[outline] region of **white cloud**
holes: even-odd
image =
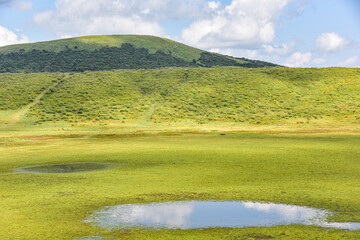
[[[215,53],[220,53],[221,49],[219,48],[212,48],[207,51],[209,51]]]
[[[152,0],[148,1],[138,0],[109,0],[105,1],[91,0],[57,0],[55,4],[55,10],[47,11],[35,14],[34,19],[35,23],[52,31],[59,37],[69,35],[74,36],[94,34],[144,34],[161,36],[165,36],[165,32],[160,23],[161,20],[168,19],[178,20],[179,19],[193,19],[208,14],[211,10],[206,0],[192,0],[194,1],[184,0],[175,1],[169,0]],[[217,2],[214,2],[210,7],[215,7]]]
[[[4,27],[0,26],[0,46],[23,43],[29,42],[27,37],[25,36],[19,36],[10,30]]]
[[[33,10],[32,3],[31,1],[16,1],[15,8],[20,10],[27,11],[31,11]]]
[[[122,34],[126,33],[131,34],[138,34],[161,35],[165,34],[162,28],[156,21],[146,20],[146,16],[143,16],[149,14],[143,11],[148,8],[145,6],[134,13],[132,3],[128,4],[124,1],[111,0],[109,1],[83,0],[58,0],[56,3],[56,10],[39,13],[34,15],[34,20],[36,24],[44,26],[54,31],[58,37],[65,36],[97,34]],[[157,4],[153,7],[159,7]]]
[[[251,45],[268,44],[272,42],[275,36],[275,25],[285,6],[293,0],[232,0],[231,4],[214,12],[214,13],[209,16],[194,22],[187,28],[182,31],[182,38],[185,43],[204,48],[220,47],[222,48],[237,47],[241,46],[246,47]]]
[[[286,60],[285,65],[291,67],[303,67],[308,63],[310,62],[312,57],[312,53],[310,52],[303,53],[297,52],[296,52],[293,54]]]
[[[326,52],[335,51],[337,51],[343,49],[349,42],[348,40],[342,37],[336,33],[334,32],[330,32],[332,33],[324,33],[319,36],[316,40],[316,44],[319,49]]]
[[[257,59],[264,56],[260,56],[258,50],[246,49],[227,48],[212,48],[208,50],[208,51],[225,55],[236,57],[243,57],[251,59]]]
[[[309,0],[298,0],[293,3],[294,6],[287,9],[287,16],[290,20],[291,19],[301,16],[306,9],[308,8],[309,4]]]
[[[31,1],[15,0],[0,0],[0,7],[3,6],[9,8],[25,11],[31,11],[33,10],[32,3]]]
[[[326,59],[322,58],[315,58],[317,59],[313,59],[312,62],[313,63],[317,65],[322,64],[326,62]]]
[[[212,10],[218,9],[220,7],[221,3],[222,2],[216,1],[218,2],[214,1],[210,1],[209,3],[208,1],[208,7]]]
[[[229,48],[219,49],[219,53],[226,55],[237,57],[243,57],[251,59],[261,59],[264,57],[262,56],[261,56],[258,50],[250,49],[241,49]]]
[[[280,45],[263,45],[263,49],[266,53],[271,54],[275,54],[285,56],[283,55],[288,55],[292,52],[293,52],[296,45],[296,42],[294,41],[288,43],[284,43]]]
[[[59,37],[60,39],[73,38],[74,36],[67,34],[63,35],[62,35]]]
[[[351,57],[347,59],[343,62],[342,61],[339,65],[341,66],[350,67],[357,67],[358,59],[359,61],[359,56],[355,56]]]

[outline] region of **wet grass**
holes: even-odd
[[[103,206],[122,204],[186,200],[246,200],[283,203],[327,209],[335,213],[330,220],[341,222],[360,221],[360,158],[360,135],[315,135],[273,135],[242,133],[212,134],[176,133],[158,134],[135,134],[131,136],[98,134],[98,135],[75,135],[71,137],[53,136],[49,137],[33,136],[21,141],[22,137],[13,138],[18,142],[24,142],[29,144],[12,144],[0,146],[0,173],[10,173],[16,168],[32,165],[92,162],[117,163],[115,167],[101,171],[66,174],[34,174],[28,173],[0,175],[0,227],[0,239],[70,239],[93,235],[106,236],[115,239],[285,239],[359,239],[360,231],[331,230],[315,227],[294,225],[265,228],[182,230],[172,230],[156,231],[135,229],[107,232],[82,222],[92,212]]]
[[[234,240],[275,239],[285,239],[289,240],[298,239],[296,240],[304,239],[308,240],[323,239],[358,239],[360,233],[356,232],[346,232],[339,230],[327,230],[317,227],[298,225],[294,225],[290,226],[266,227],[236,229],[228,228],[214,228],[206,229],[184,230],[172,230],[154,231],[134,229],[118,231],[106,234],[109,238],[107,239],[215,239]]]

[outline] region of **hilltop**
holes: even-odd
[[[21,72],[69,72],[96,71],[120,69],[152,69],[166,67],[202,67],[225,66],[237,66],[254,68],[261,67],[273,67],[277,65],[271,63],[243,58],[237,58],[209,52],[194,48],[169,39],[152,36],[132,35],[100,35],[98,36],[89,36],[34,43],[22,44],[0,47],[0,72]]]

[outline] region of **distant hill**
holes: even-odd
[[[0,73],[11,72],[15,73],[26,72],[71,72],[94,71],[121,69],[152,69],[166,67],[202,67],[225,66],[237,66],[253,68],[264,67],[273,67],[277,65],[271,63],[243,58],[236,58],[219,54],[212,53],[198,49],[164,38],[152,36],[130,35],[103,35],[99,36],[89,36],[34,43],[22,44],[0,47]]]

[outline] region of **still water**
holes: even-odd
[[[360,229],[360,223],[330,223],[325,220],[330,213],[325,210],[299,206],[270,203],[264,203],[244,201],[183,201],[181,202],[173,202],[142,204],[128,204],[106,207],[92,214],[85,222],[107,229],[140,227],[143,228],[160,228],[187,229],[217,227],[229,227],[234,228],[264,226],[286,225],[291,224],[300,224],[352,230],[356,230]]]
[[[112,167],[116,165],[116,164],[107,163],[95,162],[79,162],[77,163],[70,163],[54,164],[36,165],[24,167],[16,169],[18,172],[33,173],[44,174],[65,173],[71,173],[84,172],[95,171],[104,170]]]

